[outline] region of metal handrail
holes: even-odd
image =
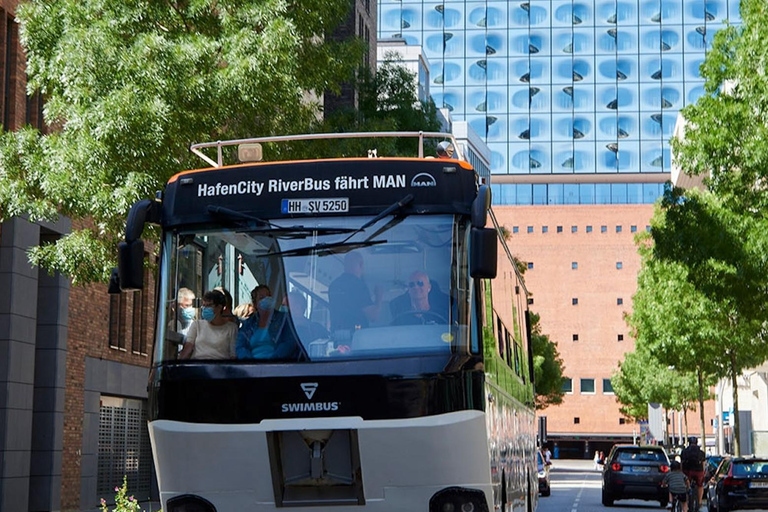
[[[437,138],[450,139],[453,145],[456,159],[464,160],[463,156],[454,136],[450,133],[438,132],[408,131],[394,131],[390,132],[362,132],[307,134],[262,137],[213,142],[197,143],[190,146],[189,150],[214,167],[223,167],[223,147],[257,143],[333,139],[368,138],[392,138],[396,137],[409,138],[419,138],[419,147],[418,158],[424,158],[423,152],[424,138],[432,139]],[[201,149],[217,147],[217,161],[213,160],[203,153]]]

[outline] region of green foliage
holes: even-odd
[[[121,487],[115,487],[115,506],[111,512],[141,512],[141,509],[137,500],[132,496],[127,496],[127,479],[124,475],[123,483]],[[100,501],[101,511],[104,512],[110,512],[107,506],[106,500],[102,498]]]
[[[364,49],[360,43],[333,43],[327,36],[343,20],[350,5],[346,0],[199,0],[192,2],[173,2],[85,0],[31,0],[19,4],[20,37],[27,55],[28,93],[41,92],[45,98],[45,121],[57,129],[45,135],[28,128],[0,136],[0,220],[26,212],[34,220],[55,218],[57,214],[93,220],[95,226],[88,234],[75,233],[30,255],[33,263],[72,275],[79,281],[106,280],[114,260],[115,242],[123,230],[127,209],[138,199],[151,197],[175,172],[200,165],[187,149],[195,142],[307,131],[315,119],[320,106],[307,100],[307,93],[338,89],[341,82],[350,79]]]
[[[531,329],[531,340],[533,356],[536,396],[536,408],[541,409],[562,403],[564,395],[563,386],[564,374],[564,363],[557,349],[557,343],[550,340],[549,336],[541,332],[540,315],[531,313],[530,317]]]
[[[417,93],[418,87],[416,74],[409,71],[397,55],[388,54],[374,75],[368,67],[358,70],[355,87],[358,92],[358,108],[341,108],[326,114],[325,118],[313,130],[322,133],[388,131],[416,131],[435,132],[441,129],[436,107],[431,99],[427,102],[420,102]],[[377,149],[378,156],[395,156],[416,157],[419,143],[416,138],[404,139],[380,138],[376,139],[354,139],[327,141],[317,141],[307,144],[286,146],[286,157],[295,158],[297,154],[358,157],[367,155],[367,149]],[[425,143],[424,155],[434,155],[435,140],[427,139]]]

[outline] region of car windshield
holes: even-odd
[[[632,461],[665,461],[664,455],[658,450],[652,450],[637,449],[633,450],[623,450],[618,453],[618,460],[623,462]]]
[[[467,329],[469,296],[466,257],[467,227],[448,215],[413,215],[405,218],[396,214],[379,219],[372,217],[343,217],[270,220],[268,225],[251,226],[246,222],[225,223],[227,228],[184,230],[165,234],[161,271],[166,277],[161,285],[162,304],[155,360],[159,362],[178,359],[186,342],[195,342],[189,358],[262,361],[273,360],[317,361],[332,358],[371,358],[468,351]],[[207,292],[221,287],[231,293],[232,303],[221,316],[236,326],[234,348],[230,337],[214,351],[200,351],[201,335],[206,329],[203,305]]]

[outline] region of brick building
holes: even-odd
[[[595,450],[608,450],[615,442],[631,442],[640,435],[640,425],[622,417],[610,383],[611,376],[626,353],[634,350],[634,343],[624,318],[631,309],[641,262],[634,241],[635,234],[648,229],[653,210],[653,204],[608,205],[496,206],[497,220],[511,232],[509,244],[513,254],[529,264],[524,278],[531,294],[529,309],[541,316],[542,331],[558,344],[558,351],[564,361],[567,393],[562,404],[538,412],[547,417],[548,439],[561,458],[591,458]],[[698,413],[688,413],[690,435],[698,435]],[[708,426],[715,416],[714,401],[705,403],[705,421]],[[669,432],[681,432],[676,418],[668,427]],[[707,431],[714,439],[714,429]]]
[[[96,508],[101,497],[111,498],[124,473],[129,476],[129,489],[142,499],[152,495],[151,455],[143,417],[146,398],[147,369],[151,350],[153,292],[108,296],[105,286],[72,287],[68,279],[30,266],[26,253],[29,248],[67,234],[73,226],[65,217],[54,223],[33,223],[19,216],[0,223],[0,346],[0,511],[20,511],[86,510]],[[1,89],[0,118],[4,130],[13,130],[28,124],[42,129],[42,102],[38,95],[27,98],[23,56],[19,46],[19,29],[14,17],[17,1],[0,0],[0,65]],[[146,289],[154,290],[151,281]]]

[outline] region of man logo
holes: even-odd
[[[301,383],[300,385],[307,398],[307,399],[311,400],[313,398],[314,394],[318,387],[318,383],[315,382],[311,383]]]
[[[419,173],[412,178],[411,183],[411,187],[436,187],[437,185],[435,178],[431,175],[427,173]]]

